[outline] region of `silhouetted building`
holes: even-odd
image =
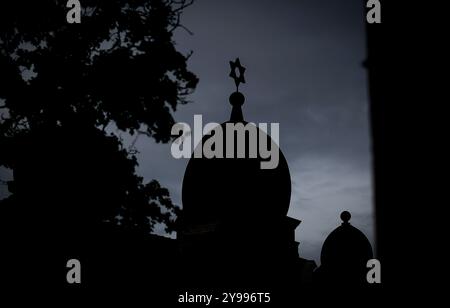
[[[278,146],[264,131],[256,127],[256,136],[246,132],[245,144],[246,154],[244,158],[191,158],[187,166],[183,182],[182,197],[183,211],[179,221],[180,228],[178,235],[187,279],[195,278],[197,284],[216,282],[223,285],[249,282],[266,285],[277,284],[287,280],[306,281],[311,279],[315,263],[299,257],[298,250],[299,243],[295,241],[295,230],[301,221],[287,216],[291,193],[291,182],[289,169],[285,158]],[[251,137],[261,142],[261,138],[267,138],[266,142],[279,151],[279,163],[274,169],[261,169],[261,162],[269,160],[261,157],[260,153],[254,158],[248,155]],[[227,123],[247,123],[244,119],[241,107],[245,99],[241,92],[235,91],[229,98],[232,108],[230,120],[221,124],[223,135],[223,153],[226,153]],[[238,61],[232,63],[232,76],[236,80],[236,87],[243,81],[243,70]],[[241,72],[241,82],[233,73],[233,63]],[[203,146],[213,135],[206,135],[198,146]],[[237,141],[234,137],[234,153],[236,157]]]
[[[278,146],[267,133],[250,123],[257,133],[245,132],[245,158],[191,158],[186,168],[182,186],[183,210],[177,222],[178,228],[177,239],[173,239],[114,228],[107,228],[95,235],[89,233],[89,241],[81,241],[70,249],[64,259],[77,256],[87,270],[82,285],[108,288],[119,285],[123,287],[145,286],[163,292],[167,286],[176,288],[195,287],[259,287],[288,289],[295,298],[300,284],[316,282],[337,286],[349,283],[365,283],[366,262],[373,257],[372,248],[364,234],[349,223],[350,213],[344,211],[341,215],[343,223],[330,234],[323,245],[321,256],[321,266],[317,269],[314,261],[299,257],[299,244],[295,239],[295,231],[301,221],[287,216],[291,194],[291,179],[287,161]],[[227,123],[249,125],[244,119],[242,108],[245,96],[236,90],[229,98],[232,108],[230,120],[221,124],[224,157],[227,149]],[[271,169],[261,168],[261,162],[271,160],[262,157],[258,150],[255,158],[249,158],[251,138],[257,139],[257,146],[263,140],[279,153],[278,165]],[[198,146],[202,146],[215,135],[206,134]],[[234,157],[238,156],[238,140],[234,137]],[[65,268],[61,267],[58,276],[64,275]]]

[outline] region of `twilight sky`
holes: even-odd
[[[296,240],[300,242],[300,256],[319,262],[321,246],[327,235],[340,224],[339,214],[345,209],[352,213],[351,223],[362,230],[373,244],[374,225],[371,184],[371,160],[368,115],[367,75],[362,63],[365,59],[365,24],[364,2],[360,0],[284,0],[280,1],[258,0],[198,0],[186,9],[182,17],[182,24],[195,34],[191,36],[182,29],[177,30],[175,38],[178,49],[186,53],[193,50],[188,66],[201,80],[190,100],[194,103],[179,107],[174,115],[176,120],[193,124],[193,114],[202,114],[204,122],[223,122],[229,119],[231,108],[227,99],[236,87],[229,77],[229,61],[239,57],[246,69],[246,83],[239,87],[247,98],[243,107],[244,117],[249,122],[280,122],[280,147],[287,159],[292,178],[292,192],[289,216],[302,220],[296,231]],[[170,152],[170,144],[161,145],[143,136],[136,141],[140,166],[138,171],[147,180],[158,179],[162,185],[168,188],[175,203],[181,205],[181,187],[187,159],[173,159]],[[5,196],[5,186],[0,184],[0,196]],[[129,144],[133,139],[123,133],[123,137]],[[3,168],[1,180],[8,178]]]
[[[371,163],[368,110],[367,76],[362,64],[365,59],[365,17],[363,1],[355,0],[239,1],[197,0],[194,4],[186,9],[182,18],[183,25],[193,32],[192,36],[182,29],[178,30],[175,38],[179,51],[194,51],[188,63],[189,67],[201,79],[197,88],[191,98],[192,104],[181,106],[175,114],[175,119],[193,125],[193,114],[202,114],[204,122],[223,122],[229,119],[231,108],[227,99],[234,90],[234,82],[228,77],[229,61],[239,57],[246,69],[246,83],[239,88],[247,97],[243,109],[245,120],[253,122],[280,122],[280,146],[288,161],[292,180],[292,192],[289,216],[302,220],[296,231],[296,238],[299,243],[300,256],[319,261],[321,247],[327,235],[341,223],[339,216],[344,209],[352,213],[351,223],[362,230],[373,243],[373,216],[371,182]],[[187,159],[175,160],[170,153],[170,145],[161,145],[141,136],[136,144],[139,151],[140,171],[147,179],[156,178],[170,190],[173,200],[181,205],[181,186]]]

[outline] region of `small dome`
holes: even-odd
[[[341,213],[342,224],[330,233],[323,244],[321,254],[321,265],[316,272],[317,280],[325,282],[361,283],[365,282],[367,270],[366,265],[368,260],[373,258],[372,246],[367,238],[361,231],[350,224],[351,215],[347,210]]]
[[[371,245],[368,239],[361,231],[350,224],[349,221],[352,215],[347,211],[341,212],[341,218],[343,221],[341,225],[331,232],[324,242],[321,253],[321,263],[324,265],[353,263],[364,263],[364,267],[368,259],[373,258],[373,253]]]

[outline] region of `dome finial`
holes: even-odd
[[[350,212],[346,211],[343,211],[340,216],[340,217],[343,222],[343,224],[347,224],[351,218],[351,216]]]
[[[244,95],[239,91],[239,86],[241,83],[245,83],[245,79],[244,75],[246,68],[241,65],[238,57],[234,62],[232,61],[229,62],[230,64],[231,71],[229,75],[234,80],[236,87],[236,91],[231,94],[229,98],[229,103],[233,106],[231,115],[230,120],[232,122],[242,122],[244,121],[241,107],[244,103],[245,99]]]

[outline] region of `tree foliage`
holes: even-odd
[[[180,27],[180,14],[191,2],[162,0],[83,0],[81,24],[69,24],[66,20],[66,1],[0,1],[0,165],[14,170],[14,180],[9,183],[10,197],[2,202],[20,208],[26,214],[32,213],[47,223],[63,219],[72,227],[83,221],[110,222],[129,228],[150,229],[158,222],[166,224],[168,232],[173,230],[173,218],[178,209],[171,201],[167,190],[161,187],[157,181],[144,184],[143,179],[136,174],[137,161],[133,153],[124,148],[120,138],[107,128],[112,125],[129,134],[144,133],[159,142],[170,141],[170,129],[174,122],[173,115],[178,105],[187,103],[187,96],[195,89],[198,79],[187,67],[188,56],[177,51],[173,39],[173,31]]]

